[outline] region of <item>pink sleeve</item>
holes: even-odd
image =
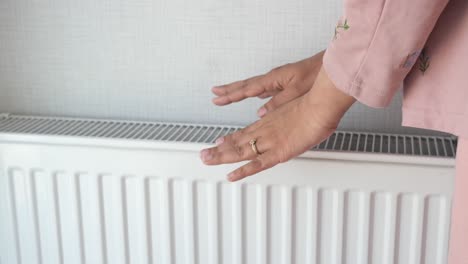
[[[416,61],[420,57],[425,43],[435,25],[438,18],[448,2],[447,0],[344,0],[344,12],[335,29],[335,34],[326,51],[323,60],[323,68],[338,89],[354,97],[362,103],[372,107],[384,107],[388,105],[396,91],[401,87],[403,80]]]

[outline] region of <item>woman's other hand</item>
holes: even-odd
[[[322,68],[312,89],[302,96],[297,97],[291,101],[282,105],[254,123],[236,132],[217,139],[215,147],[202,150],[200,156],[203,162],[208,165],[216,165],[251,160],[250,162],[235,170],[228,175],[229,181],[236,181],[270,168],[280,163],[285,162],[301,154],[324,140],[334,132],[343,115],[356,100],[352,97],[345,94],[336,88],[329,79]],[[256,154],[249,143],[252,139],[256,139],[256,147],[261,154]]]
[[[264,98],[273,97],[257,111],[257,115],[261,117],[282,105],[303,95],[309,91],[315,82],[317,75],[321,67],[324,50],[311,57],[297,62],[284,65],[274,69],[267,73],[244,80],[225,85],[213,87],[212,91],[217,97],[213,98],[213,103],[220,106],[243,100],[250,97],[255,97]]]

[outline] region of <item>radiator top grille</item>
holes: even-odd
[[[150,122],[111,120],[28,116],[2,114],[0,118],[0,133],[9,133],[68,136],[82,137],[111,138],[135,140],[164,141],[200,143],[213,143],[217,138],[234,132],[242,128],[238,126],[227,126],[162,122]],[[455,157],[457,142],[456,137],[427,136],[358,132],[336,131],[333,135],[311,150],[379,153],[441,157]]]

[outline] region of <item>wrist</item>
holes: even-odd
[[[316,121],[329,128],[336,128],[341,119],[344,115],[354,103],[356,99],[338,89],[328,77],[325,71],[321,68],[319,73],[313,86],[308,93],[304,95],[304,99],[307,106],[311,108],[315,117]]]

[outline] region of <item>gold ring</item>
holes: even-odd
[[[261,154],[258,150],[256,145],[257,139],[253,139],[249,141],[249,143],[251,147],[255,154],[259,155]]]

